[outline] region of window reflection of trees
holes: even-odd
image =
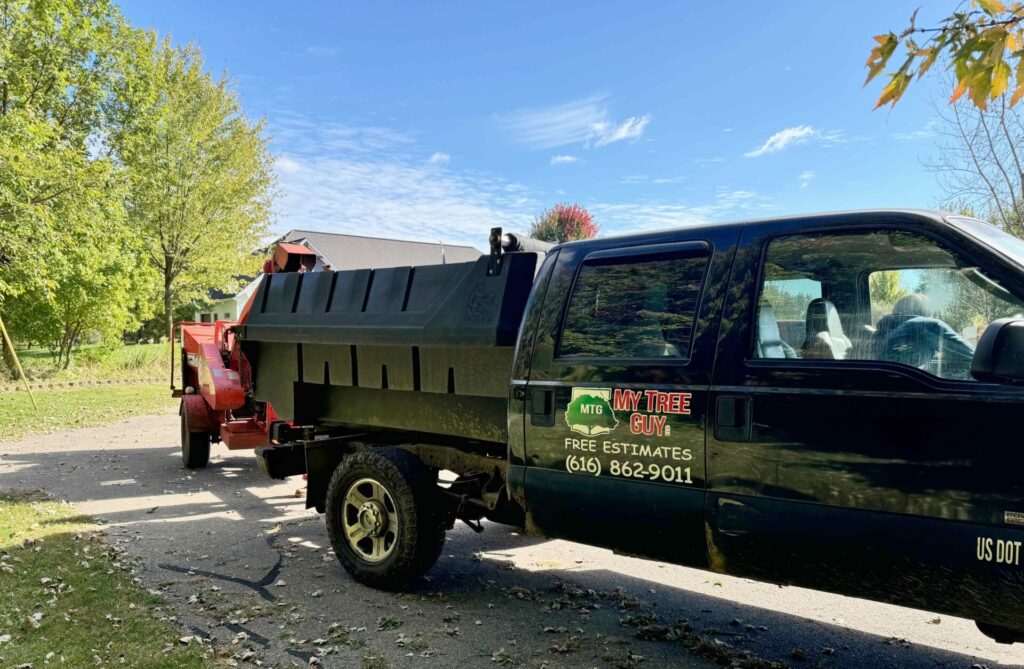
[[[812,300],[795,286],[816,280],[830,285],[829,297],[839,311],[842,326],[829,326],[827,337],[852,339],[852,346],[833,354],[844,359],[875,359],[908,364],[945,378],[970,379],[970,360],[979,337],[994,319],[1022,314],[1021,302],[965,260],[930,238],[901,231],[883,231],[867,233],[837,233],[821,235],[799,235],[776,239],[769,244],[760,300],[772,305],[784,338],[799,356],[819,357],[799,348],[807,333],[787,326],[786,320],[797,321]],[[868,279],[868,304],[861,299],[858,283],[866,272]]]
[[[585,264],[582,268],[569,304],[559,355],[566,357],[636,358],[647,357],[688,358],[696,309],[707,259],[703,258],[633,259],[629,262]]]

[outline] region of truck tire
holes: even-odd
[[[1001,644],[1011,644],[1024,642],[1024,631],[1011,629],[1006,627],[976,621],[977,628],[986,636]]]
[[[326,522],[331,543],[338,560],[355,580],[375,588],[396,591],[404,589],[434,565],[444,544],[445,524],[435,474],[413,455],[404,450],[388,447],[367,449],[345,457],[331,476],[326,492]]]
[[[182,459],[185,467],[191,469],[205,468],[209,462],[210,445],[211,439],[208,431],[194,431],[190,430],[187,412],[183,403],[180,409],[181,423],[181,439]]]

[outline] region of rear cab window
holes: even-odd
[[[566,310],[557,356],[568,361],[583,359],[628,359],[684,362],[689,360],[697,310],[708,264],[709,252],[705,243],[667,245],[664,251],[652,246],[649,251],[630,249],[597,253],[587,257],[581,265]]]

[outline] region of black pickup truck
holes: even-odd
[[[494,231],[489,254],[474,263],[267,276],[247,320],[235,328],[252,381],[251,402],[258,408],[270,403],[282,422],[272,425],[272,446],[257,451],[261,466],[273,477],[308,474],[308,504],[323,512],[337,558],[357,580],[379,587],[401,589],[435,563],[446,531],[459,519],[478,529],[483,518],[626,553],[724,573],[842,593],[975,619],[983,632],[1002,642],[1024,641],[1024,316],[1024,242],[976,219],[924,211],[888,210],[828,214],[690,227],[562,244],[544,252]]]

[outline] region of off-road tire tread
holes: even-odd
[[[436,474],[411,453],[396,447],[371,448],[346,456],[332,474],[327,487],[325,514],[328,534],[337,559],[354,579],[371,587],[392,591],[401,591],[426,572],[437,562],[444,544],[446,525],[440,497],[436,484]],[[340,514],[344,495],[351,482],[364,477],[377,478],[387,488],[395,504],[399,519],[398,543],[391,555],[380,563],[369,563],[361,559],[353,552],[343,534]]]
[[[184,466],[189,469],[198,469],[205,468],[209,461],[211,437],[207,431],[192,431],[188,429],[187,412],[182,405],[180,411],[182,426],[181,433],[182,445],[182,457]]]

